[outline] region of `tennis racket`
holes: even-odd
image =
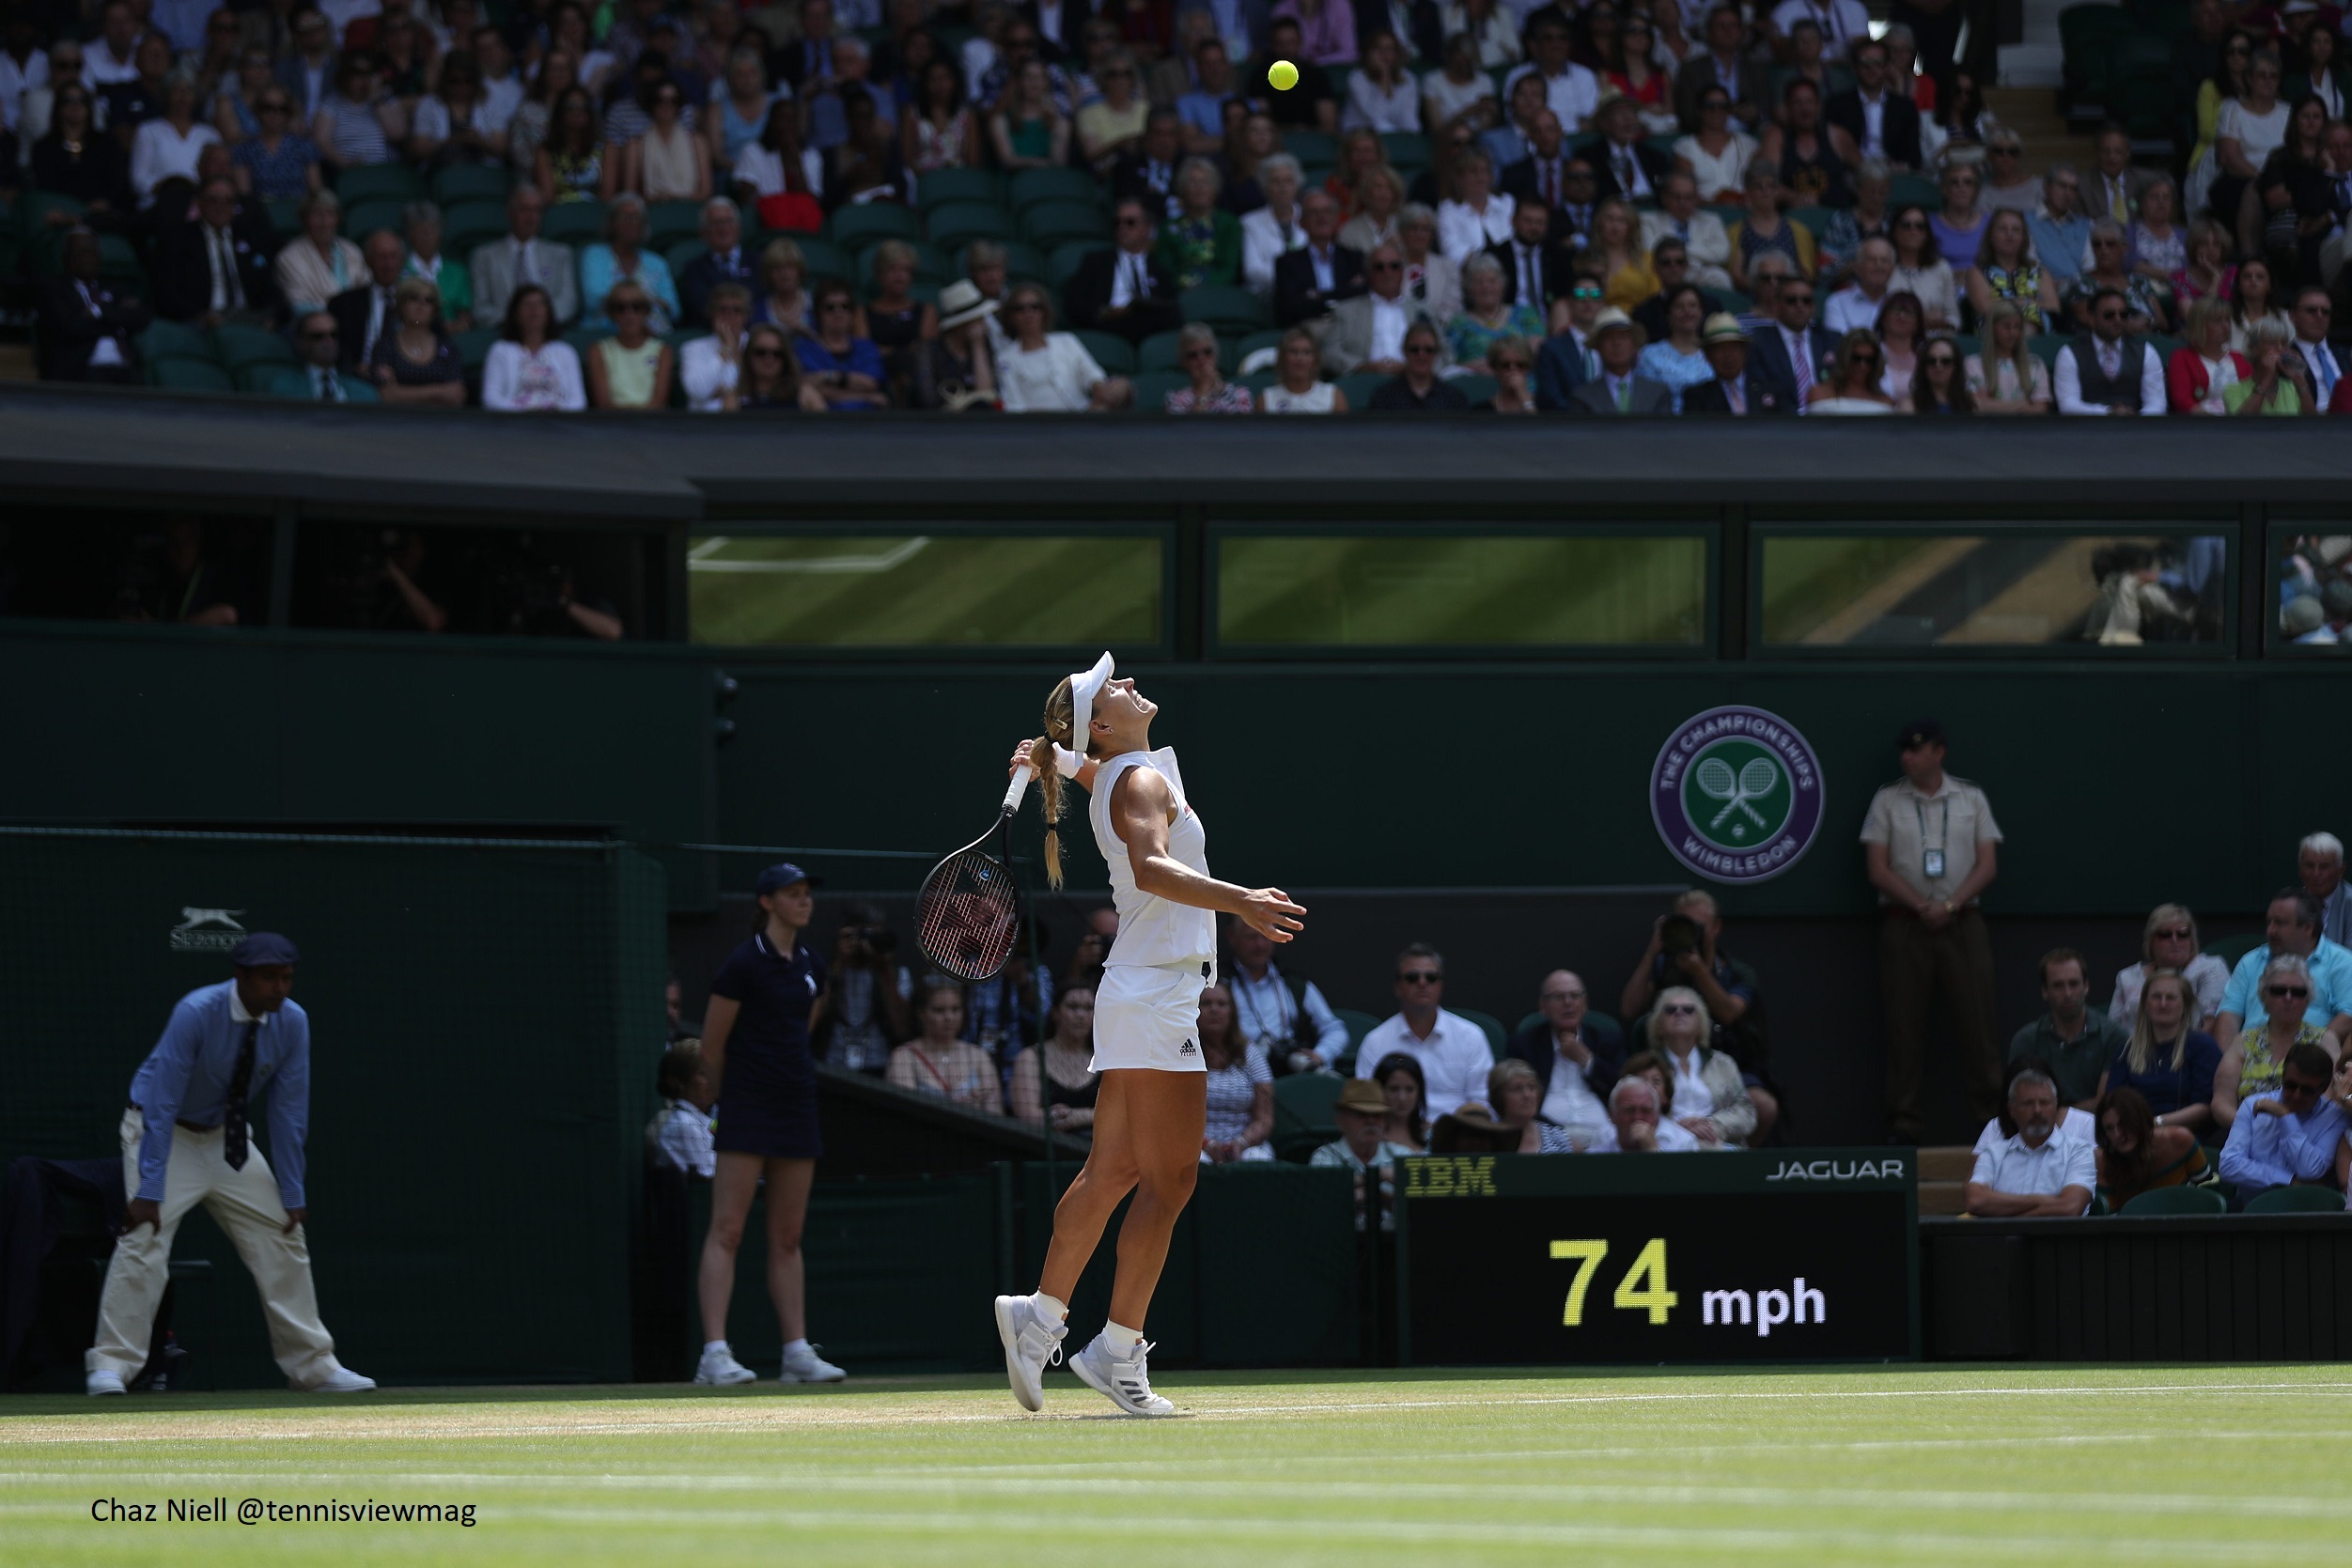
[[[1032,768],[1018,768],[1004,797],[997,822],[973,843],[945,858],[927,877],[918,894],[916,919],[921,951],[937,970],[968,983],[991,979],[1004,968],[1016,944],[1020,924],[1018,888],[1009,865],[1009,826],[1035,774]]]

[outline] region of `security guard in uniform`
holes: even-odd
[[[1881,787],[1872,799],[1861,832],[1869,877],[1881,905],[1880,975],[1887,1063],[1887,1109],[1893,1140],[1917,1143],[1926,1130],[1919,1098],[1929,1036],[1939,1011],[1953,1018],[1970,1098],[1979,1120],[1997,1114],[2003,1094],[2002,1060],[1994,1022],[1994,960],[1977,899],[1997,875],[1997,846],[2002,838],[1982,788],[1944,773],[1945,732],[1934,719],[1907,725],[1897,740],[1903,779]]]
[[[165,1284],[173,1238],[185,1215],[201,1202],[236,1245],[261,1296],[274,1358],[298,1391],[346,1392],[372,1389],[376,1383],[341,1366],[319,1316],[305,1240],[304,1145],[308,1110],[309,1038],[306,1014],[289,999],[298,954],[293,942],[274,933],[254,933],[231,951],[234,979],[191,992],[179,1001],[162,1037],[134,1077],[120,1133],[128,1203],[125,1232],[116,1245],[101,1299],[96,1343],[86,1358],[86,1389],[92,1395],[119,1394],[148,1359],[154,1315]],[[251,1107],[267,1094],[270,1158],[252,1143]]]

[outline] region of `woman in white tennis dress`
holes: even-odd
[[[1059,817],[1066,777],[1088,790],[1090,824],[1108,868],[1120,924],[1096,997],[1093,1069],[1100,1075],[1091,1153],[1056,1209],[1054,1233],[1036,1295],[997,1296],[995,1312],[1013,1392],[1026,1410],[1041,1408],[1043,1370],[1060,1352],[1070,1295],[1118,1203],[1135,1194],[1118,1240],[1119,1259],[1108,1322],[1098,1337],[1070,1359],[1071,1371],[1130,1416],[1165,1416],[1176,1407],[1150,1390],[1142,1328],[1176,1219],[1194,1188],[1205,1129],[1207,1076],[1198,1040],[1199,997],[1215,979],[1215,913],[1230,913],[1278,942],[1291,940],[1305,911],[1276,888],[1244,889],[1208,876],[1202,822],[1187,799],[1174,750],[1149,748],[1149,727],[1159,706],[1137,693],[1133,679],[1116,679],[1107,652],[1091,670],[1066,677],[1048,699],[1044,737],[1018,746],[1011,766],[1037,768],[1048,824]],[[1048,831],[1049,879],[1061,884],[1058,838]]]

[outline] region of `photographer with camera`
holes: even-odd
[[[1647,1038],[1643,1020],[1659,995],[1671,986],[1687,986],[1698,993],[1713,1024],[1706,1046],[1732,1058],[1755,1109],[1758,1123],[1747,1141],[1758,1147],[1768,1139],[1781,1113],[1776,1093],[1768,1078],[1768,1039],[1757,971],[1721,950],[1721,916],[1713,894],[1694,888],[1676,896],[1670,912],[1656,919],[1648,945],[1621,992],[1620,1006],[1634,1038]]]
[[[880,1077],[887,1071],[893,1047],[915,1034],[909,1005],[914,987],[911,971],[897,961],[896,937],[882,925],[880,912],[870,906],[853,904],[844,908],[832,965],[830,1003],[814,1043],[817,1057],[833,1065]]]
[[[1226,941],[1232,961],[1227,976],[1239,1025],[1250,1044],[1265,1051],[1275,1077],[1309,1072],[1332,1072],[1348,1044],[1347,1029],[1315,984],[1301,975],[1285,972],[1272,962],[1272,939],[1236,918],[1227,917]]]

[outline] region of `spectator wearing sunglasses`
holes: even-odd
[[[232,171],[240,194],[263,201],[301,201],[315,194],[322,185],[321,156],[317,145],[293,117],[291,98],[283,87],[273,85],[259,92],[253,106],[259,129],[238,142],[231,151]]]
[[[1674,1120],[1706,1147],[1742,1147],[1757,1126],[1757,1114],[1736,1061],[1708,1044],[1714,1027],[1704,1001],[1695,989],[1675,985],[1659,992],[1643,1028],[1643,1044],[1665,1059],[1673,1070]]]
[[[2196,995],[2195,1026],[2211,1033],[2220,1010],[2230,973],[2229,966],[2217,956],[2202,953],[2199,929],[2193,914],[2181,904],[2170,903],[2156,907],[2143,925],[2142,960],[2118,971],[2108,1014],[2126,1028],[2137,1017],[2141,992],[2148,975],[2161,969],[2176,970],[2186,976]]]
[[[2059,349],[2053,373],[2057,406],[2063,415],[2158,416],[2166,413],[2168,396],[2163,365],[2153,345],[2126,332],[2131,305],[2121,289],[2098,287],[2087,310],[2093,331]]]
[[[1005,410],[1009,412],[1105,412],[1129,406],[1134,394],[1131,381],[1106,373],[1073,334],[1054,332],[1046,290],[1032,283],[1012,288],[1005,311],[1009,337],[1000,355],[997,375]]]
[[[1895,412],[1895,403],[1881,387],[1886,354],[1877,338],[1865,330],[1847,333],[1824,378],[1810,392],[1806,412],[1815,415],[1882,415]]]
[[[818,286],[815,295],[813,333],[796,337],[795,346],[805,381],[815,387],[833,412],[868,411],[887,407],[886,372],[878,345],[857,333],[856,295],[844,280],[830,279]]]
[[[1515,336],[1500,339],[1488,348],[1487,364],[1496,381],[1496,391],[1487,401],[1476,405],[1476,411],[1503,414],[1532,414],[1538,411],[1532,379],[1535,352],[1526,337]]]
[[[1219,366],[1219,344],[1214,329],[1205,322],[1192,322],[1180,329],[1178,351],[1181,368],[1191,378],[1189,385],[1172,388],[1165,396],[1164,411],[1171,414],[1207,413],[1245,414],[1256,411],[1255,400],[1249,389],[1224,380]]]
[[[2251,1019],[2272,1010],[2259,1002],[2256,992],[2272,959],[2288,954],[2304,959],[2310,973],[2312,989],[2302,1012],[2305,1021],[2329,1031],[2340,1043],[2352,1034],[2352,952],[2326,939],[2321,931],[2323,910],[2320,902],[2297,885],[2277,892],[2266,908],[2266,942],[2248,953],[2236,966],[2226,989],[2214,1033],[2226,1049]]]
[[[1441,955],[1427,944],[1414,943],[1404,949],[1396,959],[1394,991],[1400,1011],[1367,1032],[1358,1048],[1356,1077],[1369,1079],[1387,1058],[1398,1053],[1411,1058],[1420,1068],[1425,1084],[1425,1114],[1432,1119],[1454,1112],[1466,1103],[1482,1102],[1494,1059],[1483,1031],[1469,1020],[1441,1007],[1445,967]]]
[[[1396,243],[1385,242],[1375,247],[1365,260],[1366,293],[1334,303],[1323,341],[1324,366],[1333,377],[1358,372],[1397,375],[1406,369],[1406,336],[1416,324],[1438,328],[1425,305],[1405,293],[1405,256]]]
[[[1782,278],[1772,295],[1771,320],[1752,332],[1751,349],[1753,369],[1771,393],[1790,407],[1805,412],[1827,369],[1841,354],[1841,343],[1815,320],[1815,287],[1803,277],[1797,275]]]
[[[1366,402],[1369,410],[1390,411],[1462,411],[1470,407],[1468,397],[1459,388],[1439,376],[1445,362],[1445,349],[1435,324],[1422,319],[1407,329],[1403,345],[1404,367],[1400,373],[1373,391]]]
[[[1957,343],[1953,337],[1939,335],[1930,340],[1921,351],[1911,380],[1908,397],[1909,411],[1921,415],[1974,414],[1973,397],[1968,385]]]
[[[1064,305],[1070,322],[1079,329],[1108,332],[1134,343],[1177,327],[1180,320],[1174,271],[1155,251],[1158,229],[1148,208],[1137,198],[1121,198],[1114,211],[1114,246],[1087,254],[1064,287]]]
[[[2282,1186],[2327,1184],[2338,1174],[2348,1123],[2339,1094],[2352,1093],[2352,1075],[2339,1073],[2323,1048],[2303,1042],[2289,1048],[2282,1066],[2279,1088],[2249,1097],[2232,1126],[2220,1161],[2222,1178],[2235,1187],[2232,1207],[2241,1209],[2264,1192]]]
[[[1552,305],[1551,333],[1537,352],[1536,389],[1538,407],[1545,411],[1565,411],[1577,388],[1599,373],[1599,358],[1591,342],[1591,333],[1605,305],[1605,289],[1599,278],[1581,272],[1566,290]]]
[[[2283,954],[2266,965],[2255,1001],[2262,1009],[2222,1052],[2217,1068],[2213,1102],[2215,1123],[2225,1128],[2235,1123],[2242,1104],[2255,1094],[2278,1089],[2286,1054],[2298,1045],[2310,1045],[2336,1054],[2327,1030],[2303,1016],[2313,986],[2313,976],[2305,959]]]
[[[600,317],[612,322],[615,334],[595,343],[584,359],[590,401],[597,409],[662,409],[667,406],[676,365],[672,349],[652,332],[654,303],[646,288],[635,280],[624,278],[610,288],[600,306]]]

